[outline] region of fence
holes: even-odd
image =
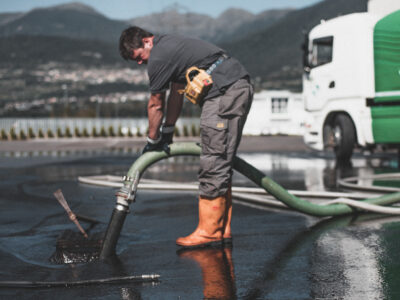
[[[128,135],[137,136],[146,134],[148,126],[148,122],[147,118],[59,118],[0,118],[0,129],[3,139],[10,138],[15,138],[23,136],[31,137],[76,136],[85,136],[101,135],[105,136],[120,135]],[[177,130],[181,132],[185,135],[194,135],[194,126],[198,132],[198,119],[192,118],[182,118],[176,124]]]

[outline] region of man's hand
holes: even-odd
[[[143,150],[142,149],[142,154],[152,151],[164,151],[168,154],[170,153],[170,149],[168,143],[165,142],[161,137],[157,140],[153,140],[148,137],[147,138],[147,143]]]

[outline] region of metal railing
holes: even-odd
[[[148,122],[147,118],[54,118],[0,118],[0,125],[1,139],[39,138],[48,137],[69,137],[73,136],[77,137],[92,136],[142,136],[146,134],[148,126]],[[177,122],[176,127],[180,134],[186,136],[191,136],[198,135],[198,119],[188,118],[182,118]]]

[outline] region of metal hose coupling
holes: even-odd
[[[158,274],[151,274],[147,275],[140,275],[140,278],[143,279],[156,279],[160,278],[160,275]]]
[[[116,194],[117,201],[116,202],[116,206],[115,208],[120,211],[125,211],[123,212],[129,213],[129,207],[131,203],[135,202],[137,187],[139,182],[140,174],[138,170],[133,177],[125,176],[123,178],[124,185],[121,188]]]
[[[117,199],[115,208],[114,209],[104,237],[103,242],[102,249],[100,253],[100,259],[104,260],[111,256],[115,255],[116,245],[123,225],[127,214],[129,213],[129,205],[135,201],[137,188],[140,177],[140,171],[135,172],[133,177],[126,176],[123,178],[124,184],[123,186],[116,194]]]

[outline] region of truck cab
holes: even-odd
[[[400,130],[389,139],[381,137],[385,130],[392,126],[400,125],[400,111],[391,117],[389,112],[400,108],[400,41],[400,9],[384,17],[370,12],[350,14],[322,22],[311,30],[307,36],[304,47],[304,57],[303,92],[305,109],[307,113],[304,140],[307,145],[318,150],[333,148],[338,160],[350,160],[354,147],[372,148],[379,143],[394,145],[400,144]],[[390,105],[378,98],[385,95],[394,95],[396,90],[398,95],[390,98]],[[389,81],[394,84],[382,88],[382,82]],[[384,112],[380,110],[384,104],[386,108]]]

